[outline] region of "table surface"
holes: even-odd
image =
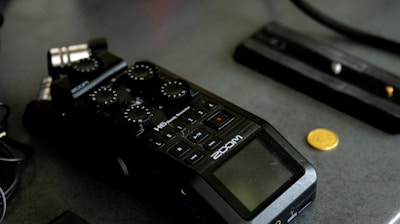
[[[222,0],[184,1],[175,0],[131,1],[126,0],[48,1],[41,0],[33,1],[14,0],[2,1],[5,20],[0,32],[0,100],[11,106],[8,131],[10,137],[34,147],[36,153],[25,168],[15,195],[8,203],[5,223],[47,223],[66,210],[72,210],[92,223],[177,223],[167,208],[169,202],[158,202],[128,191],[121,190],[91,176],[76,167],[72,161],[65,159],[59,151],[62,142],[54,143],[45,138],[34,137],[22,126],[22,117],[26,104],[36,98],[41,79],[47,75],[46,53],[49,48],[87,42],[92,37],[106,37],[110,51],[126,60],[130,64],[143,59],[149,59],[200,86],[261,117],[270,123],[315,166],[318,174],[317,196],[312,206],[293,223],[394,223],[400,212],[400,196],[398,192],[400,181],[400,136],[388,134],[271,79],[234,62],[232,57],[235,47],[248,36],[270,21],[277,21],[289,27],[344,50],[396,74],[400,69],[397,56],[353,42],[322,26],[302,13],[289,1],[275,0],[263,1],[259,0],[237,1]],[[397,23],[400,19],[400,2],[393,0],[380,1],[376,0],[353,1],[337,0],[320,1],[312,0],[311,3],[331,16],[361,29],[400,41],[400,31]],[[336,150],[323,152],[312,149],[304,139],[308,132],[319,127],[331,129],[340,137],[340,143]]]

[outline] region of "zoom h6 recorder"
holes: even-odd
[[[73,52],[74,47],[53,49],[49,51],[49,67],[51,82],[44,86],[45,90],[48,86],[47,98],[27,106],[24,118],[25,126],[32,131],[38,131],[39,126],[43,127],[44,119],[51,119],[46,126],[54,133],[57,126],[67,132],[80,133],[94,142],[101,142],[116,159],[123,174],[130,177],[136,169],[154,169],[169,182],[179,183],[180,197],[191,211],[196,211],[204,222],[213,223],[289,223],[311,204],[316,194],[316,172],[309,162],[268,123],[264,120],[183,79],[167,70],[149,61],[141,61],[129,66],[122,60],[105,49],[92,51],[89,44],[83,47],[84,54]],[[40,111],[39,103],[51,103],[52,113]],[[76,60],[70,60],[73,53],[79,55]],[[105,46],[105,44],[93,44],[97,46]]]

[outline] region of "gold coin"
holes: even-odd
[[[327,129],[319,128],[318,129],[312,130],[307,136],[307,141],[313,148],[324,151],[331,150],[337,147],[337,146],[339,142],[338,136],[333,132]]]

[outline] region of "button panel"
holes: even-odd
[[[200,163],[202,161],[222,142],[222,138],[216,135],[220,135],[219,130],[214,129],[207,125],[207,121],[211,118],[210,116],[214,117],[216,112],[223,107],[203,96],[199,96],[201,97],[190,104],[190,109],[186,110],[182,114],[179,112],[179,118],[175,119],[166,126],[155,132],[157,137],[151,137],[150,145],[153,149],[165,151],[176,159],[180,160],[185,164],[189,166],[193,166]],[[233,115],[229,113],[229,116],[233,117]],[[226,111],[224,114],[228,114]],[[178,117],[177,115],[172,117]]]
[[[171,115],[174,119],[165,127],[155,134],[160,138],[154,138],[153,143],[155,149],[165,151],[174,158],[189,167],[196,167],[206,160],[225,143],[249,126],[253,125],[254,123],[220,105],[204,96],[200,96],[190,104],[188,109],[182,113],[178,111],[178,116]]]
[[[200,172],[218,158],[214,154],[220,155],[222,151],[229,151],[222,148],[235,138],[244,139],[246,133],[242,130],[251,126],[257,126],[254,122],[235,110],[233,105],[195,86],[164,69],[146,61],[142,61],[130,66],[124,71],[113,76],[107,75],[101,83],[89,83],[95,88],[89,91],[89,87],[77,98],[78,102],[73,103],[78,107],[78,111],[88,109],[79,119],[91,125],[95,125],[91,134],[113,138],[132,144],[132,147],[120,149],[128,151],[121,154],[127,159],[138,150],[146,152],[140,155],[148,156],[147,152],[152,152],[161,153],[162,157],[166,156],[190,169]],[[162,160],[155,159],[154,163],[162,162]]]

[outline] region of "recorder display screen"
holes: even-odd
[[[284,165],[280,159],[266,148],[259,139],[255,139],[246,146],[214,172],[215,177],[241,202],[250,212],[254,211],[259,205],[269,197],[294,176],[294,173]]]

